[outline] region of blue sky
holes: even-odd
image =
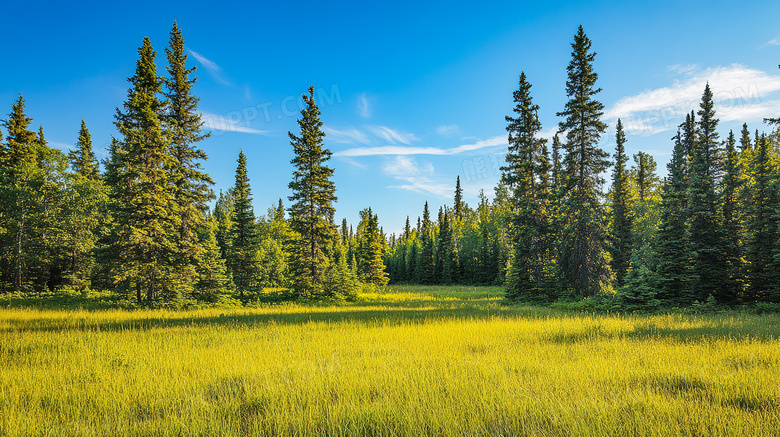
[[[491,194],[506,145],[504,115],[509,115],[519,73],[526,71],[547,137],[554,133],[565,99],[564,88],[572,38],[580,23],[593,42],[606,120],[612,127],[619,116],[628,128],[628,151],[647,151],[656,157],[662,177],[671,148],[670,137],[686,112],[695,108],[707,81],[714,89],[722,137],[746,121],[752,129],[765,129],[762,118],[780,116],[780,3],[767,1],[746,5],[731,1],[661,2],[436,2],[349,3],[259,2],[193,2],[183,6],[162,2],[94,3],[52,2],[8,2],[0,19],[0,35],[5,43],[0,78],[0,113],[6,114],[20,91],[35,126],[42,124],[50,145],[66,150],[75,143],[81,117],[87,121],[98,154],[103,154],[115,130],[112,116],[124,100],[143,36],[149,36],[158,54],[159,75],[164,73],[164,53],[174,18],[184,32],[190,65],[199,66],[195,91],[212,137],[201,143],[210,158],[204,166],[216,182],[215,190],[231,187],[239,148],[246,153],[257,215],[262,214],[280,197],[287,198],[292,152],[286,133],[296,129],[299,96],[311,85],[316,86],[338,191],[337,219],[344,217],[356,225],[359,210],[371,205],[388,233],[400,230],[407,214],[416,219],[427,199],[434,210],[451,202],[456,176],[460,175],[468,203],[475,205],[480,188]],[[611,154],[615,140],[609,134],[601,141]]]

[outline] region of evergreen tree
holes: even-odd
[[[723,297],[726,293],[722,278],[727,269],[725,259],[723,255],[724,247],[721,218],[716,190],[716,182],[720,175],[721,169],[719,163],[720,145],[719,136],[716,131],[719,120],[715,117],[713,95],[707,83],[697,114],[700,118],[696,123],[696,140],[693,146],[690,168],[689,204],[691,255],[693,261],[694,287],[695,300],[702,301],[706,300],[710,294]]]
[[[456,179],[456,185],[454,199],[454,207],[453,212],[455,221],[461,221],[463,218],[463,208],[464,204],[463,199],[463,191],[461,187],[460,179],[459,174]]]
[[[749,209],[751,219],[749,220],[747,230],[748,238],[746,250],[746,256],[748,263],[748,276],[749,288],[746,298],[750,301],[760,301],[769,299],[778,278],[778,274],[774,267],[774,258],[773,253],[778,230],[776,211],[777,200],[773,186],[773,170],[770,156],[769,143],[765,137],[761,137],[756,144],[754,159],[752,166],[755,181]]]
[[[723,232],[725,239],[725,246],[724,255],[727,267],[725,274],[724,295],[714,296],[717,301],[729,304],[733,304],[737,302],[744,292],[743,240],[744,236],[741,220],[742,216],[739,198],[741,178],[741,169],[736,149],[736,138],[731,130],[726,142],[725,173],[722,183],[721,197],[722,201],[723,225]]]
[[[3,265],[4,278],[14,289],[19,290],[29,281],[29,268],[35,265],[34,237],[40,222],[40,205],[39,193],[43,183],[42,173],[38,161],[38,136],[29,127],[32,119],[25,114],[25,101],[20,93],[18,100],[12,106],[12,111],[2,123],[7,130],[7,143],[4,149],[2,167],[1,205],[0,216],[3,221],[4,234],[2,244],[4,267]]]
[[[358,271],[359,277],[364,283],[380,286],[386,285],[388,281],[388,276],[383,259],[384,252],[383,241],[383,237],[378,226],[378,216],[374,214],[370,207],[368,209],[361,211],[361,222],[358,227],[358,263],[359,267]]]
[[[449,212],[445,209],[443,213],[443,218],[440,224],[440,255],[442,267],[442,277],[441,282],[444,284],[451,284],[459,281],[459,271],[457,253],[454,245],[453,236],[453,232]]]
[[[68,157],[70,161],[71,167],[75,173],[89,179],[97,179],[100,177],[99,172],[99,167],[98,162],[93,151],[91,136],[86,126],[84,119],[82,119],[75,150],[69,152]]]
[[[516,117],[506,116],[509,145],[506,160],[506,165],[502,167],[502,182],[512,189],[513,233],[511,238],[514,251],[507,294],[511,298],[523,297],[530,298],[537,298],[544,293],[545,274],[549,263],[550,224],[549,209],[549,167],[546,140],[537,137],[542,126],[538,118],[539,106],[534,104],[530,93],[531,85],[527,81],[525,74],[521,72],[518,89],[513,93],[515,105],[514,112]]]
[[[169,45],[165,50],[168,63],[167,70],[169,76],[164,82],[168,106],[164,120],[173,159],[171,171],[175,184],[175,200],[178,205],[179,251],[177,262],[178,273],[184,278],[191,278],[195,276],[200,257],[204,249],[198,240],[198,233],[205,225],[205,213],[208,201],[212,200],[214,196],[210,186],[214,184],[209,175],[202,171],[200,162],[207,160],[207,155],[194,145],[210,135],[201,133],[203,123],[198,112],[198,99],[192,95],[192,88],[197,78],[191,76],[197,67],[187,68],[185,64],[188,57],[184,48],[184,38],[175,21],[170,33]]]
[[[420,282],[424,284],[431,284],[435,283],[435,269],[434,244],[433,225],[430,218],[430,213],[427,200],[424,207],[421,232],[421,249]]]
[[[308,95],[304,94],[303,99],[306,107],[301,110],[301,117],[298,121],[300,136],[288,133],[296,156],[291,161],[294,167],[293,179],[289,186],[293,193],[288,199],[293,203],[290,210],[291,216],[290,220],[292,228],[300,237],[293,250],[291,263],[293,278],[293,290],[299,296],[337,295],[337,290],[327,290],[323,288],[324,275],[329,266],[330,250],[334,242],[335,232],[333,221],[334,209],[333,204],[337,199],[335,193],[335,186],[332,180],[334,170],[326,165],[333,152],[323,147],[324,134],[320,117],[320,111],[314,100],[314,87],[310,86]]]
[[[246,155],[241,151],[238,158],[238,163],[235,176],[235,184],[232,191],[233,203],[232,225],[230,231],[230,247],[227,256],[227,263],[236,286],[242,299],[248,290],[257,285],[257,248],[258,242],[254,211],[253,212],[251,189],[246,164]]]
[[[687,155],[680,130],[685,123],[683,123],[674,138],[675,143],[672,158],[667,165],[668,175],[662,189],[662,197],[660,209],[660,223],[656,247],[658,262],[657,274],[659,291],[657,298],[665,304],[680,305],[686,305],[693,301],[693,296],[690,291],[692,278],[691,274],[690,253],[688,244],[689,238],[687,230],[688,212],[687,207],[686,170]]]
[[[616,127],[616,141],[615,164],[612,176],[612,242],[611,246],[612,264],[612,269],[615,274],[615,284],[619,287],[623,285],[625,276],[631,261],[633,220],[630,204],[629,184],[630,180],[626,165],[628,158],[625,152],[625,146],[626,138],[621,120],[618,119]]]
[[[140,57],[136,64],[135,74],[127,80],[132,84],[122,110],[117,109],[115,125],[122,135],[121,146],[122,152],[121,169],[118,173],[116,184],[111,191],[113,197],[111,203],[114,226],[112,233],[112,254],[118,257],[113,264],[113,283],[123,289],[135,289],[137,299],[141,301],[145,292],[147,302],[162,298],[173,301],[180,296],[182,289],[190,284],[182,283],[176,272],[175,261],[179,253],[178,230],[180,225],[178,205],[175,200],[175,180],[169,172],[175,163],[170,153],[170,142],[163,129],[165,102],[157,98],[161,90],[162,79],[156,75],[155,53],[148,38],[144,38],[143,44],[138,50]]]
[[[609,165],[608,154],[598,146],[600,137],[606,131],[606,126],[601,120],[604,105],[594,98],[602,89],[596,88],[597,74],[592,70],[596,53],[590,51],[592,44],[580,26],[572,44],[572,60],[567,68],[568,76],[566,87],[568,100],[563,111],[557,114],[565,118],[559,125],[560,131],[566,132],[566,148],[565,167],[566,193],[561,206],[561,216],[565,218],[562,241],[561,266],[566,283],[576,293],[582,296],[590,296],[601,290],[612,278],[606,247],[606,223],[601,199],[603,179],[600,175]]]

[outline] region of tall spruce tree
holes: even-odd
[[[424,207],[421,231],[421,237],[420,274],[420,282],[424,284],[433,284],[435,281],[435,269],[434,240],[433,225],[430,218],[430,213],[428,203],[426,200]]]
[[[746,250],[746,256],[748,263],[748,278],[749,286],[746,297],[748,301],[760,301],[769,300],[779,276],[774,267],[774,247],[778,231],[776,209],[777,199],[773,185],[774,177],[770,154],[770,143],[763,135],[756,144],[752,167],[755,183],[753,188],[749,210],[750,219],[747,225],[747,232],[748,238]]]
[[[721,215],[719,209],[719,201],[715,185],[721,173],[720,158],[721,154],[719,136],[716,130],[719,120],[716,118],[712,91],[707,83],[704,91],[698,113],[699,118],[696,124],[696,136],[691,154],[690,173],[690,181],[688,201],[690,220],[690,229],[691,257],[693,261],[694,287],[694,298],[700,301],[706,300],[710,294],[721,299],[727,294],[722,279],[723,274],[727,269],[724,253],[724,244]]]
[[[334,170],[326,165],[333,153],[328,149],[323,147],[324,134],[320,117],[320,111],[314,99],[314,88],[312,85],[303,97],[305,107],[301,111],[301,117],[298,121],[300,135],[288,134],[296,156],[291,161],[294,167],[293,180],[288,184],[293,194],[288,198],[292,203],[290,210],[290,221],[292,229],[300,236],[293,249],[291,262],[293,277],[293,291],[299,296],[306,297],[339,294],[334,290],[326,290],[323,286],[324,274],[329,269],[331,250],[336,235],[333,217],[335,211],[333,204],[337,199],[335,192],[335,186],[332,180]]]
[[[233,206],[232,221],[230,231],[230,244],[227,254],[227,264],[233,277],[234,283],[243,299],[248,290],[257,285],[257,251],[258,239],[249,178],[247,174],[247,163],[245,154],[240,150],[235,177],[235,183],[231,193],[233,197]]]
[[[455,190],[454,199],[453,219],[456,221],[461,221],[463,218],[464,203],[463,200],[463,191],[461,187],[460,179],[459,174],[456,179],[456,186]]]
[[[694,299],[690,289],[692,280],[687,222],[688,220],[686,170],[688,157],[682,138],[681,130],[686,123],[682,123],[674,139],[674,146],[672,158],[667,165],[668,175],[662,188],[660,219],[656,249],[659,264],[657,269],[659,282],[659,292],[656,297],[665,305],[687,305]]]
[[[739,200],[741,188],[741,168],[736,147],[736,141],[733,131],[730,131],[726,142],[725,159],[725,173],[723,178],[721,191],[723,232],[725,241],[724,254],[727,267],[725,274],[724,295],[714,297],[719,301],[729,304],[735,304],[740,299],[744,292],[744,258],[743,247],[744,235],[741,220],[744,215],[741,211],[742,205]]]
[[[542,127],[538,117],[539,106],[534,104],[530,92],[531,87],[523,71],[520,75],[518,88],[513,94],[515,105],[514,111],[515,117],[507,116],[508,150],[506,157],[506,165],[502,167],[502,182],[512,189],[513,230],[512,243],[514,250],[508,285],[507,296],[511,298],[525,297],[533,299],[544,298],[545,273],[549,264],[550,222],[549,157],[547,153],[546,140],[537,137]]]
[[[442,270],[441,282],[444,284],[451,284],[459,281],[459,273],[458,260],[453,238],[453,230],[449,212],[446,208],[443,213],[440,225],[439,240],[440,238],[439,255],[441,260]]]
[[[0,217],[3,221],[2,227],[5,231],[1,248],[3,252],[3,277],[14,289],[20,290],[29,280],[28,268],[34,265],[34,254],[32,236],[34,235],[40,208],[39,191],[42,184],[41,172],[37,157],[38,136],[29,129],[32,119],[25,114],[25,101],[21,94],[12,106],[12,111],[2,123],[7,130],[7,143],[4,149],[2,167],[2,186],[0,186],[1,206]]]
[[[562,249],[560,262],[563,275],[570,290],[581,296],[594,295],[610,282],[613,276],[610,269],[606,249],[607,228],[602,202],[603,173],[609,165],[608,154],[599,147],[599,139],[606,129],[605,123],[601,121],[604,105],[594,98],[602,89],[595,86],[598,76],[592,68],[596,53],[591,51],[592,44],[580,25],[572,44],[572,59],[567,68],[568,78],[566,84],[567,102],[563,111],[557,114],[565,119],[559,123],[559,130],[566,133],[565,180],[566,186],[560,214],[564,219],[561,245]]]
[[[75,173],[89,179],[96,179],[100,177],[99,170],[99,165],[96,157],[93,151],[91,135],[88,130],[84,119],[82,119],[75,150],[70,151],[68,155],[71,167]]]
[[[632,241],[633,219],[630,202],[629,184],[630,180],[626,165],[628,158],[625,152],[626,137],[623,128],[622,121],[618,119],[616,127],[616,151],[614,156],[615,162],[612,177],[612,224],[611,241],[612,269],[615,274],[615,283],[618,287],[622,286],[631,261]]]
[[[179,209],[175,199],[175,179],[169,170],[175,165],[170,152],[170,140],[165,133],[163,123],[165,104],[160,98],[162,79],[158,76],[155,61],[156,53],[152,48],[149,39],[145,37],[138,51],[139,55],[134,76],[127,80],[132,84],[122,110],[117,109],[115,125],[122,135],[121,145],[122,151],[121,170],[117,176],[117,186],[112,189],[113,198],[111,203],[114,221],[113,238],[114,254],[118,256],[117,262],[113,264],[113,282],[122,288],[135,290],[138,300],[154,301],[158,299],[173,300],[180,296],[183,284],[176,271],[175,262],[179,252],[178,231],[180,224]]]
[[[165,50],[168,63],[167,70],[169,77],[164,80],[164,94],[167,99],[167,111],[163,120],[170,143],[171,152],[173,159],[171,171],[175,184],[175,200],[178,205],[179,248],[178,252],[177,267],[181,276],[189,281],[193,280],[197,272],[197,265],[204,249],[198,240],[198,235],[206,225],[205,212],[207,208],[207,202],[213,199],[214,195],[210,187],[214,182],[201,168],[201,161],[207,160],[207,155],[194,145],[210,135],[201,133],[203,123],[198,112],[198,99],[192,95],[192,88],[198,78],[190,76],[195,72],[196,67],[189,68],[185,65],[188,56],[185,52],[183,36],[175,21],[170,32],[169,46]]]

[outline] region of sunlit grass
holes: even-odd
[[[747,436],[776,435],[780,425],[780,316],[743,314],[626,316],[570,314],[549,309],[504,305],[500,288],[398,286],[360,297],[356,302],[333,305],[277,304],[246,308],[181,311],[149,310],[59,311],[13,308],[0,310],[0,435],[201,435],[205,436],[248,435],[700,435]]]

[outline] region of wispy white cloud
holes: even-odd
[[[675,78],[673,85],[644,91],[635,95],[622,98],[605,112],[605,119],[612,121],[622,118],[627,131],[635,135],[648,135],[673,129],[681,122],[687,112],[697,109],[705,84],[709,83],[714,95],[715,109],[720,119],[726,121],[734,120],[755,121],[778,114],[780,106],[780,97],[772,94],[780,89],[780,75],[772,74],[738,64],[702,69],[694,65],[684,66],[676,65],[668,68]]]
[[[217,81],[224,85],[232,85],[231,82],[224,78],[221,67],[211,60],[193,50],[188,48],[188,52],[193,55],[200,65],[204,67],[211,75]]]
[[[467,144],[449,148],[423,147],[393,146],[361,147],[353,148],[344,150],[334,153],[334,156],[341,157],[375,156],[382,155],[397,155],[401,156],[414,155],[453,155],[501,145],[502,146],[506,144],[506,137],[502,136],[498,136],[486,140],[482,140],[471,144]]]
[[[400,143],[409,144],[413,141],[417,140],[417,137],[412,133],[408,133],[385,126],[370,125],[366,128],[377,136],[392,144]]]
[[[441,125],[436,128],[436,133],[440,135],[447,136],[460,135],[459,127],[455,124],[451,125]]]
[[[758,47],[761,48],[768,46],[780,46],[780,40],[776,39],[778,38],[774,38],[762,44],[762,45]]]
[[[442,198],[446,198],[451,194],[452,188],[449,184],[438,182],[434,179],[434,168],[432,164],[428,162],[424,162],[418,163],[416,159],[408,156],[397,156],[385,163],[382,169],[384,173],[404,183],[400,185],[392,185],[387,187],[392,188],[406,190],[428,195],[431,194]]]
[[[263,135],[269,135],[270,131],[257,130],[241,124],[241,121],[233,118],[230,118],[224,115],[206,113],[201,114],[201,120],[203,121],[205,130],[216,130],[220,131],[244,133]]]
[[[372,140],[370,139],[368,134],[356,128],[336,129],[325,126],[323,129],[326,135],[327,140],[337,143],[348,144],[353,144],[357,143],[366,144],[371,144]]]
[[[371,114],[369,103],[369,99],[367,97],[365,92],[358,96],[357,103],[357,107],[359,115],[363,118],[370,118]]]

